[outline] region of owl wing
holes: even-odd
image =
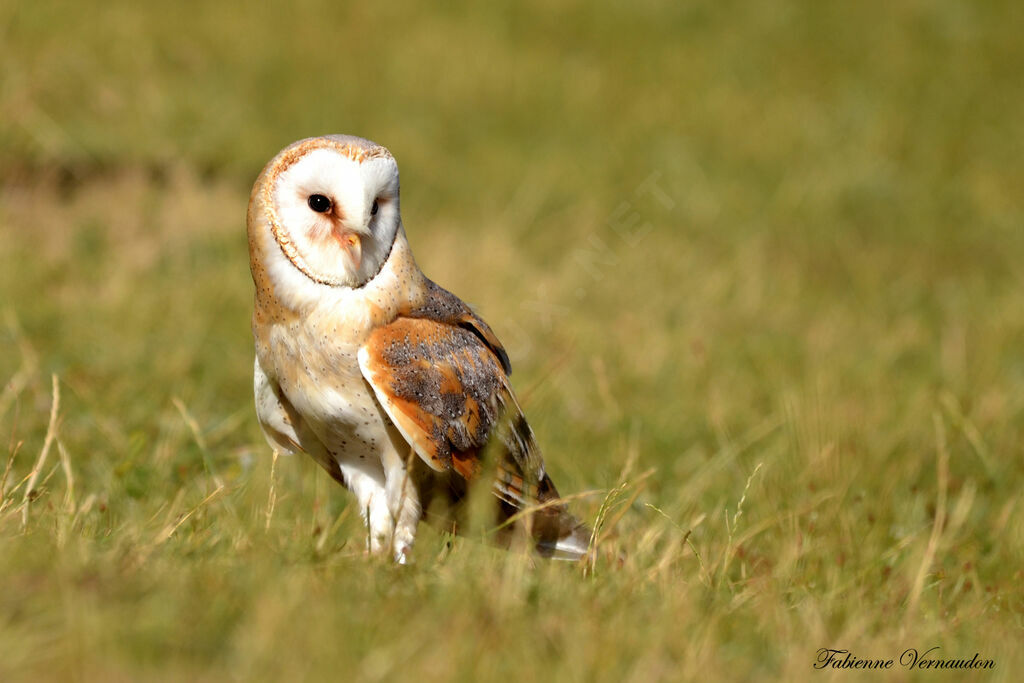
[[[488,327],[485,333],[475,326],[478,319],[470,314],[456,324],[420,317],[402,317],[374,331],[358,353],[361,372],[397,429],[424,462],[436,471],[452,470],[470,481],[482,471],[485,446],[493,448],[497,473],[493,491],[502,500],[517,508],[557,498],[558,494],[544,470],[542,458],[532,432],[512,392],[505,370],[504,350],[496,351],[487,341],[498,344]]]

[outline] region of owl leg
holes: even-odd
[[[373,554],[381,554],[390,548],[395,526],[388,503],[388,496],[382,474],[377,472],[370,473],[355,467],[348,467],[342,464],[341,468],[347,486],[355,495],[368,531],[367,546],[368,551]]]
[[[392,548],[396,563],[403,564],[409,562],[417,527],[422,511],[418,491],[411,475],[412,460],[415,456],[412,450],[404,460],[393,450],[388,448],[388,452],[382,460],[385,468],[388,505],[392,519],[395,525]]]
[[[369,519],[367,523],[370,537],[369,542],[369,549],[372,554],[384,554],[391,548],[395,530],[395,526],[388,503],[388,497],[386,491],[382,489],[373,494],[372,506],[369,510]]]

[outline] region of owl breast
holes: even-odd
[[[387,437],[387,422],[359,369],[357,353],[365,335],[360,322],[335,313],[328,315],[311,314],[304,320],[272,325],[269,331],[266,351],[273,374],[283,396],[333,458],[340,463],[379,455],[383,442]]]
[[[270,438],[270,425],[288,420],[301,423],[295,429],[299,446],[318,460],[331,459],[341,464],[378,459],[390,441],[390,421],[361,373],[357,354],[373,330],[394,320],[401,309],[409,307],[410,293],[422,278],[410,254],[402,232],[378,275],[360,288],[331,287],[298,278],[273,244],[266,254],[273,265],[265,272],[278,274],[287,287],[268,278],[262,291],[258,283],[253,323],[257,360],[257,396],[261,370],[266,376],[266,384],[273,392],[267,400],[256,402],[267,406],[259,418]],[[318,456],[310,451],[327,449]],[[275,445],[284,448],[279,440]]]

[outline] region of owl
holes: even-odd
[[[400,216],[399,172],[388,149],[360,137],[335,135],[301,140],[282,150],[261,172],[251,193],[247,221],[251,271],[256,290],[252,325],[255,341],[254,387],[257,418],[272,449],[289,454],[306,453],[354,495],[368,529],[367,542],[370,553],[389,553],[401,564],[409,558],[420,519],[456,532],[465,521],[466,502],[471,490],[492,491],[496,528],[524,527],[536,550],[543,556],[572,559],[585,556],[591,536],[587,527],[571,515],[546,471],[536,439],[511,389],[509,356],[489,326],[464,302],[426,277],[414,261]]]

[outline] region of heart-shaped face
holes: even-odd
[[[283,150],[268,164],[254,186],[249,219],[250,240],[254,231],[266,225],[289,262],[309,279],[325,285],[354,288],[362,286],[379,272],[387,258],[400,225],[399,200],[399,178],[397,164],[387,149],[363,138],[347,136],[327,136],[300,141]]]

